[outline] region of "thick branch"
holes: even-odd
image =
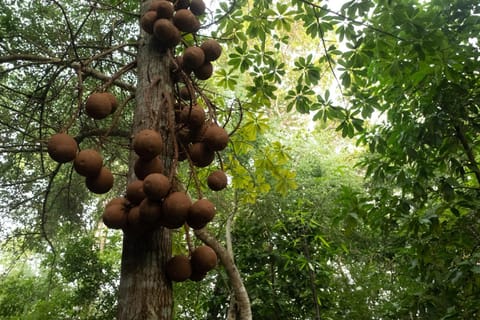
[[[82,66],[79,62],[64,60],[58,58],[54,58],[41,56],[30,54],[14,54],[16,55],[0,56],[0,64],[5,63],[12,63],[20,61],[28,61],[41,63],[46,64],[61,65],[69,67],[75,70],[81,70],[85,74],[96,78],[103,81],[109,81],[111,77],[93,68],[87,67]],[[132,85],[117,79],[113,81],[113,84],[119,87],[128,91],[135,92],[136,88]]]
[[[239,310],[239,320],[251,320],[252,316],[249,297],[238,270],[227,250],[220,244],[218,240],[204,229],[195,230],[195,235],[202,241],[209,246],[216,252],[227,273],[234,292],[235,297]]]

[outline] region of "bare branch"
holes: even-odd
[[[252,315],[249,297],[238,270],[227,250],[219,242],[216,238],[207,232],[207,231],[204,227],[203,229],[195,230],[195,235],[202,241],[214,250],[222,263],[227,273],[234,292],[236,302],[238,307],[239,315],[239,320],[252,320]]]
[[[85,74],[96,78],[103,81],[109,81],[111,77],[93,68],[83,67],[79,62],[64,60],[57,58],[47,57],[30,54],[26,54],[22,53],[22,54],[9,55],[5,56],[0,56],[0,64],[5,63],[12,63],[20,61],[30,61],[53,65],[60,65],[72,68],[75,70],[81,70]],[[131,92],[135,92],[136,88],[132,85],[117,79],[113,81],[113,84],[121,88]]]

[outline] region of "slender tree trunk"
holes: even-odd
[[[124,233],[117,319],[122,320],[171,320],[173,315],[172,287],[170,281],[166,278],[164,270],[167,261],[171,256],[171,231],[163,227],[155,231],[139,236]],[[139,44],[137,60],[137,77],[136,106],[132,131],[133,134],[145,128],[154,129],[160,132],[164,140],[164,149],[163,156],[165,172],[169,173],[174,153],[171,146],[171,135],[168,130],[171,117],[169,110],[174,110],[169,107],[173,100],[172,83],[170,76],[170,59],[167,54],[160,52],[151,41],[151,37],[143,34],[143,38]],[[132,154],[130,161],[129,181],[135,180],[133,169],[134,158]],[[141,12],[145,11],[148,1],[143,3]]]
[[[232,229],[233,220],[237,210],[238,206],[237,192],[235,190],[234,201],[234,207],[232,211],[227,218],[225,234],[226,242],[226,246],[227,252],[231,259],[233,264],[235,263],[233,251],[233,246],[232,237],[231,233]],[[234,292],[230,292],[230,300],[229,307],[227,313],[227,320],[236,320],[239,312],[236,301],[235,294]]]

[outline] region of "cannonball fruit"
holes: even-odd
[[[205,62],[199,67],[193,70],[196,77],[200,80],[206,80],[210,78],[212,76],[213,72],[213,66],[209,61]]]
[[[140,22],[140,24],[143,30],[148,33],[151,34],[153,34],[153,26],[155,22],[157,19],[157,12],[155,11],[148,11],[141,17]]]
[[[150,224],[158,222],[161,218],[162,212],[162,204],[159,202],[153,201],[147,198],[146,198],[140,203],[139,207],[140,213],[140,219],[146,223]]]
[[[76,172],[81,175],[87,177],[94,177],[98,175],[102,167],[103,159],[101,155],[96,151],[92,149],[84,149],[77,154],[74,160],[73,165]]]
[[[145,129],[138,132],[135,136],[133,142],[133,148],[136,154],[141,158],[147,160],[152,159],[158,155],[159,155],[162,150],[163,144],[162,137],[157,131],[149,129]]]
[[[112,104],[110,98],[106,95],[102,93],[92,93],[87,99],[85,105],[85,112],[91,117],[95,119],[102,119],[106,117],[111,114],[112,110]]]
[[[130,204],[128,200],[126,198],[122,197],[118,197],[110,200],[105,206],[106,207],[108,207],[114,205],[120,205],[126,207],[130,206]]]
[[[134,172],[138,179],[142,180],[147,176],[152,173],[162,173],[163,171],[163,164],[162,160],[158,157],[156,157],[150,160],[145,160],[141,158],[139,158],[135,161],[134,166]]]
[[[143,189],[146,195],[150,200],[157,201],[161,201],[167,194],[171,188],[171,184],[168,178],[164,175],[160,173],[152,173],[145,177],[143,184]]]
[[[191,0],[190,6],[189,8],[191,12],[195,15],[199,16],[204,14],[206,9],[206,6],[203,0]]]
[[[127,224],[124,230],[129,233],[138,235],[143,233],[144,231],[148,229],[144,221],[141,220],[140,215],[140,211],[139,206],[135,206],[130,209],[127,216]]]
[[[170,20],[166,19],[159,19],[154,22],[153,27],[153,32],[156,38],[160,43],[162,45],[169,48],[172,48],[179,44],[181,40],[181,36],[180,32],[173,24]]]
[[[188,106],[184,107],[181,112],[180,115],[180,119],[182,122],[187,124],[189,128],[198,128],[202,126],[204,124],[206,116],[205,111],[202,107],[197,104],[195,104],[191,106],[193,107]]]
[[[205,61],[213,61],[217,60],[220,56],[222,52],[222,48],[219,43],[215,40],[214,39],[210,39],[205,41],[201,44],[200,48],[204,51]]]
[[[173,22],[174,24],[180,31],[188,33],[194,33],[199,30],[200,26],[200,23],[198,19],[190,10],[186,9],[179,9],[179,10],[175,12],[175,14],[173,18]]]
[[[202,142],[197,142],[199,143],[194,143],[188,146],[188,153],[194,165],[198,167],[206,167],[212,163],[215,157],[215,154],[213,150],[209,148],[206,144]]]
[[[116,98],[112,93],[108,92],[103,92],[102,94],[108,98],[111,104],[111,113],[114,113],[118,107],[118,102]]]
[[[185,85],[184,87],[180,88],[179,93],[180,98],[187,101],[192,100],[192,96],[189,90]]]
[[[150,9],[156,11],[158,20],[159,19],[170,19],[173,17],[174,11],[174,7],[172,2],[164,0],[160,0],[155,2],[151,4]]]
[[[186,48],[183,54],[183,66],[190,69],[194,70],[202,66],[205,61],[205,56],[204,52],[200,47],[192,46],[187,48]]]
[[[88,189],[92,192],[98,194],[102,194],[108,192],[113,186],[114,178],[111,172],[108,168],[104,167],[102,167],[98,175],[94,177],[87,177],[85,182]]]
[[[195,269],[194,271],[192,267],[192,273],[189,279],[196,282],[203,280],[206,277],[207,273],[208,272],[200,272],[196,270]]]
[[[221,170],[218,170],[213,172],[208,176],[207,180],[207,184],[210,189],[214,191],[218,191],[222,190],[226,187],[228,182],[226,174]]]
[[[226,148],[229,140],[229,136],[225,129],[217,125],[212,123],[208,127],[205,131],[203,138],[203,142],[207,143],[208,148],[215,151],[220,151]]]
[[[217,263],[217,256],[214,250],[208,246],[204,245],[198,247],[192,252],[191,257],[192,270],[199,273],[205,273],[211,270],[216,267]]]
[[[185,126],[179,126],[181,127],[177,128],[176,134],[177,142],[186,145],[190,142],[192,141],[192,130]]]
[[[189,210],[187,220],[187,224],[194,229],[200,229],[206,226],[207,223],[211,221],[214,217],[216,212],[215,207],[213,203],[206,199],[200,199],[193,203]]]
[[[185,192],[172,192],[164,199],[162,209],[162,224],[168,228],[173,229],[181,227],[185,222],[188,215],[188,212],[192,204],[190,199]]]
[[[127,217],[128,211],[125,205],[121,204],[112,204],[106,207],[102,216],[103,223],[109,228],[114,229],[121,229],[125,227],[127,223]]]
[[[172,2],[175,2],[175,10],[186,9],[188,8],[190,4],[190,0],[175,0]]]
[[[126,192],[126,197],[131,203],[135,205],[139,205],[140,203],[146,196],[143,189],[143,181],[141,180],[134,180],[127,185]]]
[[[185,280],[189,279],[192,273],[192,269],[190,261],[188,257],[183,255],[176,255],[170,259],[167,263],[166,268],[166,274],[168,278],[172,281],[179,282],[185,281]]]
[[[151,0],[148,8],[148,11],[157,11],[157,9],[159,5],[162,1],[166,1],[164,0]]]
[[[51,158],[57,162],[61,163],[65,163],[74,160],[76,156],[78,148],[77,143],[74,138],[69,135],[65,133],[59,133],[53,135],[49,140],[47,144],[47,151]]]

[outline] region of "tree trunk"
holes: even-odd
[[[167,261],[171,256],[171,234],[169,229],[163,227],[153,232],[149,232],[140,236],[124,233],[117,319],[122,320],[145,320],[149,319],[162,320],[171,320],[173,315],[172,283],[166,278],[164,270]],[[172,119],[171,113],[173,100],[172,83],[170,76],[170,58],[167,53],[162,53],[151,41],[151,36],[145,35],[142,30],[143,37],[139,44],[137,59],[137,78],[136,105],[132,134],[146,128],[158,130],[164,139],[164,150],[162,155],[164,162],[165,174],[168,175],[172,165],[174,152],[172,146],[172,136],[168,129]],[[129,182],[136,179],[133,172],[133,167],[135,156],[131,155],[130,160]],[[141,12],[145,11],[148,1],[143,3]]]

